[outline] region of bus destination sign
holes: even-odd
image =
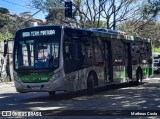
[[[32,31],[26,32],[22,32],[22,37],[27,37],[40,36],[53,35],[55,35],[55,30],[44,30],[40,31]]]

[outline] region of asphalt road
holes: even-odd
[[[131,116],[131,112],[147,113],[148,112],[156,114],[160,116],[160,78],[153,77],[155,78],[149,79],[144,80],[144,83],[140,85],[136,85],[132,86],[126,85],[119,86],[118,88],[105,90],[105,88],[97,89],[94,95],[87,95],[83,92],[73,93],[63,93],[59,92],[53,97],[49,97],[48,93],[44,92],[28,93],[17,93],[13,83],[0,83],[0,111],[9,111],[24,112],[37,111],[41,112],[43,116],[37,118],[56,118],[61,119],[65,118],[69,119],[72,117],[80,119],[85,118],[106,118],[106,115],[109,119],[112,118],[143,118],[141,119],[147,118],[151,119],[160,118],[160,117],[156,116],[144,116],[140,115],[136,116]],[[5,117],[0,117],[1,119]],[[53,115],[52,116],[47,115]]]

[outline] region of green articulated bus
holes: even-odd
[[[35,92],[42,91],[49,92],[49,95],[54,95],[56,91],[76,91],[84,89],[87,89],[91,91],[95,88],[103,86],[110,84],[115,84],[133,82],[140,82],[144,78],[148,77],[153,73],[152,66],[152,45],[151,40],[138,37],[124,35],[119,32],[115,32],[111,30],[96,28],[98,29],[83,29],[70,27],[66,26],[56,25],[50,25],[46,26],[39,26],[22,29],[17,31],[14,42],[14,53],[13,57],[14,71],[14,80],[17,92]]]

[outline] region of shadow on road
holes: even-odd
[[[25,101],[34,101],[32,102],[36,101],[34,102],[41,101],[49,100],[56,101],[69,100],[71,99],[80,97],[84,96],[91,97],[98,94],[100,95],[100,94],[104,95],[102,94],[106,91],[110,91],[126,87],[135,87],[140,85],[134,84],[120,84],[118,85],[110,85],[103,87],[97,88],[94,90],[94,94],[87,94],[87,90],[83,90],[75,92],[69,92],[55,93],[57,94],[53,96],[45,95],[36,97],[24,100]],[[141,84],[142,85],[145,83]]]
[[[75,92],[65,93],[59,93],[52,97],[49,97],[47,93],[28,93],[22,94],[16,93],[12,94],[10,93],[2,94],[0,100],[0,110],[16,110],[39,111],[46,112],[47,110],[47,114],[53,113],[53,110],[61,110],[58,114],[66,114],[64,113],[68,110],[97,110],[97,111],[102,110],[160,110],[160,97],[159,99],[160,91],[160,84],[144,83],[144,84],[136,86],[137,85],[114,85],[96,89],[94,95],[86,95],[86,91],[81,91],[74,93]],[[73,111],[71,112],[74,113]]]

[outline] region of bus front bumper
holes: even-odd
[[[14,81],[17,92],[23,93],[30,92],[42,92],[57,91],[62,91],[66,90],[64,88],[64,81],[61,80],[63,79],[58,79],[52,82],[38,83],[24,83],[14,80],[16,81]]]

